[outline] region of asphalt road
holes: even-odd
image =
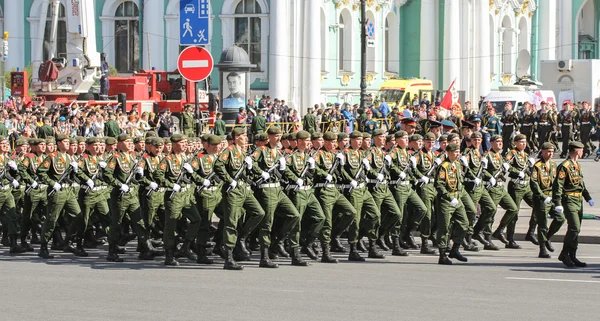
[[[545,320],[598,320],[598,304],[600,288],[600,245],[581,245],[579,253],[580,259],[588,261],[589,267],[580,269],[565,269],[553,253],[553,259],[537,259],[537,247],[523,243],[525,249],[490,252],[466,253],[470,262],[446,266],[437,265],[437,256],[413,255],[401,258],[395,257],[358,263],[343,261],[337,265],[318,263],[306,268],[289,266],[289,260],[280,260],[282,266],[277,270],[258,269],[256,256],[242,272],[222,270],[222,259],[212,266],[200,266],[185,262],[179,268],[165,268],[160,260],[145,262],[136,261],[133,253],[125,254],[126,263],[112,263],[104,261],[105,251],[92,250],[89,258],[79,259],[69,254],[60,253],[56,260],[46,261],[37,258],[33,253],[24,257],[0,256],[2,320],[270,320]]]

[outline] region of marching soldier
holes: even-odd
[[[547,142],[541,146],[541,157],[535,164],[532,170],[530,185],[533,194],[534,206],[534,212],[538,224],[539,258],[550,258],[548,251],[553,252],[554,250],[549,239],[561,228],[565,220],[564,214],[556,212],[552,203],[552,186],[556,176],[557,165],[552,159],[554,152],[554,147],[551,143]],[[554,219],[548,228],[547,218],[549,214]]]
[[[562,158],[566,158],[568,150],[568,145],[571,138],[574,133],[574,128],[577,122],[577,112],[573,110],[573,106],[569,100],[563,101],[563,108],[559,114],[558,119],[558,125],[561,131],[562,139],[562,152],[560,156]]]
[[[522,113],[519,118],[520,122],[520,133],[524,135],[526,139],[527,146],[526,147],[526,152],[531,153],[535,150],[534,138],[534,134],[536,119],[536,117],[532,110],[531,104],[529,102],[525,102],[522,109]],[[505,146],[506,150],[511,150],[511,146]]]
[[[571,142],[568,146],[569,157],[560,164],[557,169],[557,176],[553,183],[553,202],[555,206],[555,211],[559,214],[564,212],[567,222],[567,232],[564,239],[563,248],[558,258],[566,267],[584,267],[588,264],[577,259],[576,254],[578,246],[578,237],[581,227],[583,212],[582,200],[585,200],[590,206],[594,206],[594,202],[585,186],[581,165],[577,162],[583,154],[584,145],[579,142]]]
[[[502,125],[500,117],[497,115],[495,110],[493,106],[489,106],[487,110],[488,115],[486,118],[485,126],[484,126],[487,132],[491,135],[501,135],[502,133],[502,129],[501,127]]]
[[[502,116],[500,120],[502,124],[502,131],[503,145],[510,149],[512,142],[512,136],[514,132],[518,131],[517,127],[519,122],[518,115],[514,110],[511,102],[506,102],[504,107],[504,111],[502,112]]]
[[[538,142],[541,147],[545,142],[550,140],[550,134],[552,129],[555,125],[551,112],[548,105],[545,101],[541,101],[541,109],[538,113],[537,119],[538,137]]]
[[[596,127],[596,121],[589,102],[585,101],[583,103],[583,108],[579,116],[580,124],[580,130],[581,142],[584,146],[584,151],[583,158],[587,158],[591,153],[595,151],[595,147],[591,140],[592,129]]]
[[[193,111],[194,106],[190,104],[187,104],[184,109],[180,116],[180,128],[184,135],[188,137],[195,137],[195,121]]]

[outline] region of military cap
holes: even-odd
[[[374,130],[374,131],[372,135],[374,137],[378,136],[385,135],[385,131],[382,129],[378,129]]]
[[[153,137],[146,137],[145,139],[145,143],[147,144],[151,144],[153,139],[155,138]]]
[[[444,127],[455,128],[456,126],[452,121],[448,120],[442,120],[441,125]]]
[[[117,138],[118,142],[123,142],[131,139],[131,137],[127,134],[120,134]]]
[[[267,130],[267,134],[270,135],[275,135],[282,134],[282,129],[277,126],[272,126]]]
[[[526,136],[522,134],[517,134],[513,139],[514,142],[522,140],[525,140],[526,138]]]
[[[425,139],[423,140],[431,141],[435,141],[436,139],[435,135],[432,133],[429,133],[425,134],[423,138]]]
[[[390,142],[394,139],[394,135],[390,134],[389,133],[386,137],[386,142]]]
[[[568,148],[571,149],[580,149],[584,148],[584,146],[581,142],[577,141],[571,141],[570,143],[569,141]]]
[[[394,135],[395,138],[401,138],[409,135],[408,134],[406,131],[400,130],[401,131],[397,131]]]
[[[460,149],[458,148],[460,148],[458,144],[454,143],[451,143],[446,147],[446,151],[456,151]]]
[[[234,138],[240,136],[247,133],[245,128],[237,127],[238,128],[234,128],[231,133],[233,139]]]
[[[105,144],[108,145],[113,145],[117,143],[117,140],[113,137],[107,137],[105,140]]]
[[[47,145],[50,144],[56,144],[56,141],[54,137],[49,137],[45,139],[45,141]],[[1,139],[0,139],[1,142],[3,140]]]
[[[351,133],[349,137],[352,139],[357,138],[361,138],[363,137],[362,133],[358,131],[355,131]]]
[[[75,138],[68,138],[70,144],[78,144],[77,139]]]
[[[102,141],[98,138],[94,137],[90,137],[86,139],[85,143],[88,144],[100,143]]]
[[[232,133],[228,133],[226,136],[226,140],[231,141],[229,140],[233,140],[233,138]]]
[[[82,143],[86,142],[86,138],[82,136],[77,136],[76,139],[78,143]]]
[[[154,131],[149,131],[146,133],[146,137],[157,137],[157,133]]]
[[[448,135],[442,135],[438,138],[438,142],[447,142],[448,140]]]
[[[145,139],[141,136],[137,136],[133,138],[134,143],[139,143],[137,142],[145,141]]]
[[[548,142],[546,142],[542,144],[541,149],[542,150],[554,150],[555,148],[555,147],[552,143]]]
[[[57,142],[65,140],[67,140],[70,138],[66,135],[62,134],[57,134],[56,136],[56,140]]]
[[[347,133],[343,132],[341,133],[339,133],[337,139],[339,141],[341,141],[349,137]]]
[[[472,133],[470,137],[471,139],[478,138],[482,138],[482,136],[481,132],[476,132]]]
[[[155,147],[160,147],[158,146],[164,145],[164,140],[161,138],[157,137],[153,137],[150,142],[151,145]]]
[[[291,140],[296,140],[297,138],[297,132],[292,132],[294,133],[290,133],[288,136],[288,139]]]
[[[469,119],[470,122],[481,122],[482,120],[481,116],[478,114],[474,114],[470,116]]]
[[[337,134],[332,132],[327,132],[323,135],[323,139],[327,141],[333,141],[337,140]]]
[[[210,135],[207,140],[208,144],[213,145],[217,145],[221,143],[222,141],[222,140],[219,136],[215,135]]]
[[[35,138],[28,138],[27,140],[29,145],[33,145],[35,140],[38,140]]]
[[[257,134],[255,137],[256,140],[259,141],[267,141],[268,139],[268,135],[264,133],[260,133],[262,134]]]
[[[207,142],[207,141],[211,134],[207,134],[209,133],[202,135],[201,137],[201,141],[203,142]]]
[[[476,126],[474,124],[468,121],[463,121],[462,123],[462,127],[460,128],[465,128],[472,129]]]
[[[27,140],[27,139],[20,137],[22,138],[18,138],[15,142],[15,145],[18,146],[30,145],[29,144]]]
[[[501,135],[496,135],[498,134],[494,135],[493,135],[490,140],[490,142],[501,141],[503,141],[503,139]]]
[[[409,141],[412,142],[420,140],[424,139],[423,138],[420,134],[414,134],[409,137]]]
[[[401,122],[406,125],[408,126],[412,126],[416,127],[417,125],[416,121],[412,118],[403,118]]]
[[[429,122],[429,127],[432,128],[437,128],[442,126],[442,123],[441,123],[437,121],[431,120],[427,121]]]
[[[362,137],[365,139],[369,139],[373,136],[369,133],[364,132],[363,134],[362,132]]]
[[[296,138],[299,139],[307,139],[311,137],[310,133],[306,131],[303,130],[296,133]]]
[[[456,133],[450,133],[448,136],[448,141],[451,141],[456,138],[460,138],[460,136]]]
[[[325,136],[319,132],[315,132],[311,134],[311,140],[322,138]]]
[[[172,144],[172,141],[170,137],[164,137],[163,140],[165,145],[170,144]]]
[[[184,140],[187,140],[187,136],[186,136],[182,134],[175,134],[171,136],[171,141],[174,143],[180,142]]]

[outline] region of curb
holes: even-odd
[[[579,243],[584,244],[600,244],[600,236],[584,235],[579,235],[578,240]],[[555,243],[562,243],[564,239],[565,235],[563,234],[557,234],[552,237],[552,242]],[[529,241],[525,241],[525,237],[526,233],[515,233],[515,240],[528,242]],[[537,232],[536,235],[537,237]]]

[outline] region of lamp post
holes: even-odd
[[[366,62],[367,48],[367,39],[366,28],[367,24],[366,17],[366,0],[360,0],[360,5],[361,17],[360,21],[361,31],[361,70],[360,93],[360,108],[366,111],[366,91],[367,87],[366,78],[367,60]]]

